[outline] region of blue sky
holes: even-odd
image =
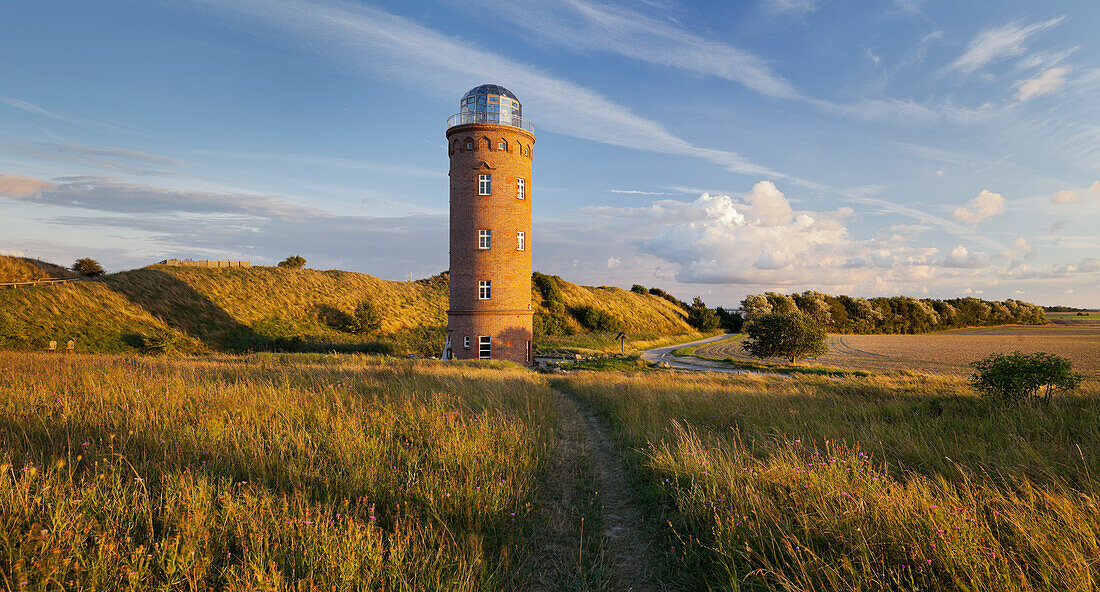
[[[502,83],[519,97],[536,131],[532,193],[535,220],[531,240],[535,269],[589,285],[658,285],[685,298],[701,293],[710,304],[734,305],[746,294],[767,290],[931,297],[1017,298],[1047,304],[1100,306],[1100,44],[1095,33],[1100,7],[1096,2],[836,2],[821,0],[738,2],[511,0],[376,3],[324,0],[39,1],[10,4],[0,24],[0,250],[64,262],[91,255],[116,271],[171,257],[244,258],[267,265],[299,252],[316,268],[352,269],[393,279],[421,278],[447,268],[445,122],[466,90],[480,83]]]

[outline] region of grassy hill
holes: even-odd
[[[107,275],[80,283],[0,290],[0,347],[30,350],[43,349],[50,340],[76,340],[78,350],[117,353],[155,349],[178,350],[183,352],[284,350],[291,351],[356,351],[386,353],[418,352],[437,356],[445,338],[448,279],[446,275],[408,282],[383,280],[369,275],[342,271],[292,270],[268,267],[213,269],[157,266]],[[618,288],[579,286],[557,278],[566,311],[599,310],[618,320],[625,331],[649,337],[691,333],[683,309],[660,297],[629,292]],[[382,317],[380,330],[368,336],[354,334],[343,328],[358,302],[371,301]],[[569,313],[563,316],[569,332],[588,334],[582,320]],[[537,312],[547,314],[547,305],[540,292],[532,290]]]
[[[65,278],[78,277],[75,273],[63,267],[36,259],[20,257],[0,256],[0,283],[20,282],[51,278]]]

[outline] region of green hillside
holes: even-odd
[[[78,276],[69,270],[57,265],[31,258],[7,256],[0,256],[0,283],[23,282],[51,278],[69,278]]]
[[[0,346],[11,349],[42,350],[50,340],[76,340],[78,351],[123,352],[165,349],[183,352],[288,350],[293,351],[345,351],[438,354],[445,338],[448,280],[446,275],[408,282],[383,280],[369,275],[342,271],[292,270],[269,267],[213,269],[161,266],[157,265],[70,284],[0,290]],[[617,288],[578,286],[554,277],[560,287],[568,332],[587,334],[583,313],[593,309],[609,314],[626,332],[649,335],[691,334],[683,309],[662,298],[634,293]],[[359,336],[345,327],[358,303],[370,301],[382,317],[379,331]],[[547,314],[547,306],[541,293],[533,290],[537,313]]]

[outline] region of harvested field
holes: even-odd
[[[966,329],[916,335],[829,335],[828,340],[829,353],[813,360],[814,364],[871,371],[907,370],[926,373],[966,376],[971,373],[970,362],[998,352],[1006,353],[1017,350],[1027,353],[1046,352],[1063,356],[1072,361],[1075,369],[1090,378],[1100,378],[1100,318],[1079,321],[1069,319],[1045,326],[1008,326]],[[711,359],[753,360],[741,350],[742,335],[736,335],[728,339],[701,347],[695,351],[695,355]]]

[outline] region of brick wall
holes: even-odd
[[[469,124],[452,127],[447,132],[450,160],[450,301],[448,315],[448,329],[454,354],[460,359],[476,359],[478,355],[478,337],[485,334],[493,338],[493,358],[529,364],[528,349],[532,336],[531,275],[531,223],[533,134],[516,127],[488,124]],[[493,296],[488,300],[478,299],[479,280],[491,280]],[[492,190],[489,196],[479,195],[479,175],[491,174]],[[491,249],[479,249],[479,231],[492,230]],[[520,177],[525,180],[525,199],[517,199],[517,181]],[[525,251],[517,250],[517,232],[525,233]],[[465,336],[471,337],[471,347],[465,350],[463,343]]]

